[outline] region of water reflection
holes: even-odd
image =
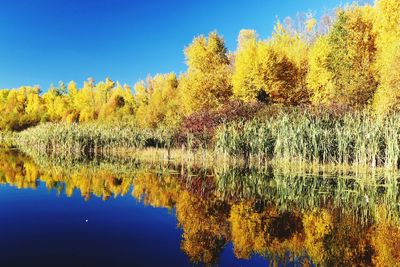
[[[169,209],[176,214],[178,225],[183,230],[181,248],[193,263],[217,264],[222,251],[229,243],[233,243],[234,255],[240,259],[247,259],[254,255],[260,255],[268,259],[272,265],[280,263],[296,263],[304,265],[339,266],[393,266],[400,262],[399,188],[396,173],[360,173],[338,172],[328,175],[320,170],[296,168],[291,169],[266,167],[262,168],[222,167],[208,168],[160,163],[143,163],[133,160],[102,160],[86,162],[56,162],[48,158],[31,158],[15,151],[0,151],[0,183],[22,188],[37,188],[42,181],[48,189],[69,196],[78,191],[86,201],[96,196],[106,200],[112,197],[131,196],[147,205]]]

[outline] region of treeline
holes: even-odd
[[[241,113],[252,118],[265,107],[272,105],[283,107],[321,107],[328,111],[369,110],[371,114],[386,115],[400,108],[400,2],[396,0],[377,0],[374,5],[351,5],[339,8],[331,16],[326,15],[319,20],[309,16],[298,24],[288,20],[277,23],[270,39],[261,40],[254,30],[243,30],[239,33],[237,50],[233,53],[228,52],[222,37],[215,32],[195,38],[185,50],[187,71],[178,76],[173,73],[156,75],[138,83],[133,88],[113,82],[110,78],[96,84],[91,78],[80,89],[73,80],[66,85],[61,82],[42,94],[38,87],[24,87],[8,90],[0,90],[0,130],[18,131],[43,122],[102,122],[125,121],[143,128],[165,127],[179,131],[187,124],[200,128],[237,118]],[[303,25],[296,30],[295,24]]]

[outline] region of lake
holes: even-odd
[[[316,266],[390,266],[399,265],[400,255],[399,185],[397,174],[386,172],[328,171],[324,169],[298,166],[289,167],[269,166],[208,166],[159,162],[141,162],[137,160],[108,158],[85,160],[69,160],[52,157],[31,157],[14,150],[0,150],[0,157],[0,266]]]

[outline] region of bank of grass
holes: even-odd
[[[65,124],[47,123],[26,130],[17,134],[14,140],[15,145],[25,151],[29,152],[33,151],[41,153],[55,153],[61,155],[79,157],[90,156],[98,154],[114,154],[118,152],[142,150],[147,147],[163,148],[167,149],[171,149],[171,136],[166,130],[160,129],[156,131],[141,129],[132,126],[97,124]]]
[[[15,133],[11,132],[4,132],[0,131],[0,148],[11,148],[15,145],[14,144]]]
[[[267,163],[282,164],[296,164],[312,166],[321,165],[342,169],[379,169],[398,170],[400,161],[400,114],[394,114],[385,118],[376,118],[365,112],[355,113],[349,113],[342,116],[333,116],[329,114],[317,114],[307,111],[291,111],[272,116],[259,117],[251,120],[230,122],[222,124],[216,131],[213,138],[202,148],[193,149],[190,136],[184,141],[176,139],[177,133],[166,129],[148,130],[131,126],[92,124],[43,124],[16,134],[13,139],[16,146],[22,150],[32,153],[50,153],[64,157],[92,157],[98,155],[114,155],[135,157],[147,160],[168,159],[166,160],[203,162],[214,164],[222,162],[233,164],[256,164],[261,165]]]
[[[215,136],[215,149],[227,157],[241,157],[249,161],[263,161],[268,160],[294,162],[318,164],[328,164],[350,166],[362,166],[372,168],[398,169],[400,152],[400,114],[394,114],[385,118],[376,118],[366,113],[350,113],[339,117],[335,117],[328,114],[316,115],[309,112],[299,112],[295,113],[283,113],[279,116],[272,118],[256,119],[251,121],[235,122],[223,125],[217,132]]]
[[[136,127],[124,125],[82,124],[62,124],[48,123],[31,128],[16,134],[13,139],[13,144],[22,151],[36,158],[43,154],[50,155],[64,161],[72,160],[103,158],[133,158],[145,161],[162,161],[187,162],[195,162],[205,164],[210,164],[218,160],[216,155],[211,149],[193,149],[190,143],[191,139],[189,136],[184,143],[177,143],[174,133],[165,129],[149,130],[151,129],[140,129]]]

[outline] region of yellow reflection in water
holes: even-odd
[[[39,164],[29,157],[14,151],[0,151],[0,183],[22,188],[37,188],[41,180],[49,188],[70,196],[77,190],[87,201],[93,195],[106,200],[111,197],[125,196],[130,194],[136,199],[154,207],[167,208],[176,213],[178,225],[183,231],[181,248],[192,261],[209,265],[217,263],[221,252],[228,243],[232,241],[235,257],[243,259],[247,259],[256,254],[267,257],[271,260],[271,264],[286,263],[295,261],[306,266],[312,263],[323,266],[396,266],[400,261],[400,234],[399,213],[397,204],[399,192],[396,179],[386,177],[383,184],[367,184],[359,179],[331,179],[295,174],[284,174],[268,170],[251,170],[225,169],[203,170],[181,166],[132,165],[115,163],[111,164],[77,164],[73,165]]]

